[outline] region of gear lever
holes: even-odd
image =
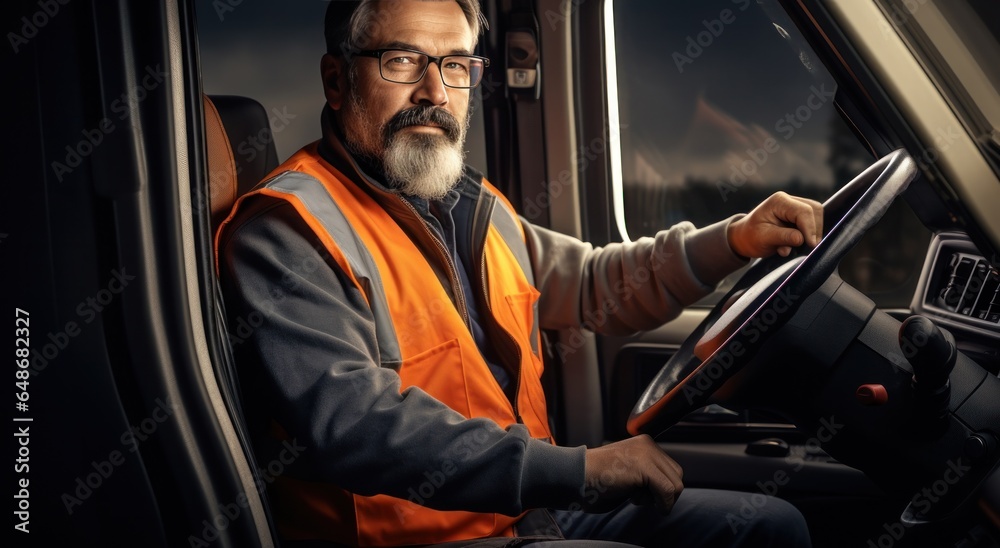
[[[912,388],[914,395],[914,404],[913,427],[915,432],[931,436],[939,435],[946,424],[945,417],[949,409],[950,397],[950,382],[949,377],[957,359],[957,351],[954,337],[947,331],[940,329],[929,318],[916,315],[908,318],[902,323],[899,333],[899,345],[904,355],[913,368]]]

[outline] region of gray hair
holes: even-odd
[[[325,20],[325,35],[328,54],[350,59],[355,52],[371,48],[371,37],[383,22],[379,20],[376,4],[381,1],[395,1],[393,0],[332,0],[327,10]],[[477,42],[482,29],[488,29],[488,25],[483,14],[478,0],[454,0],[461,8]]]

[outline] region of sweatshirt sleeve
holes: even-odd
[[[711,292],[724,277],[747,263],[733,252],[728,243],[727,227],[740,216],[735,216],[698,230],[689,222],[680,223],[651,237],[644,237],[630,243],[615,243],[599,248],[562,234],[534,225],[522,219],[529,246],[536,284],[541,294],[540,325],[547,329],[586,328],[601,334],[622,335],[655,328],[676,317],[684,308]]]
[[[266,451],[269,436],[260,434],[272,420],[303,450],[289,473],[305,480],[329,482],[361,495],[386,494],[412,500],[428,480],[435,486],[432,496],[415,498],[431,508],[517,514],[532,507],[566,507],[580,497],[584,481],[584,448],[558,447],[530,437],[525,427],[516,424],[505,430],[487,419],[467,419],[416,387],[400,392],[400,378],[394,370],[380,367],[374,320],[365,300],[290,206],[273,199],[258,197],[275,203],[237,219],[236,229],[226,230],[219,246],[220,274],[235,357],[240,374],[245,412],[254,432],[258,466],[275,457]]]

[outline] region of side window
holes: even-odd
[[[279,161],[285,160],[301,147],[321,137],[320,114],[325,101],[320,76],[320,60],[326,50],[322,24],[328,2],[224,2],[200,0],[196,3],[203,91],[210,95],[239,95],[251,97],[261,103],[270,114],[272,134],[264,136],[249,136],[242,149],[248,154],[260,144],[261,139],[274,139]],[[486,173],[485,132],[478,88],[473,103],[473,115],[467,141],[467,162]]]
[[[322,25],[326,2],[289,2],[278,6],[260,2],[214,2],[200,0],[196,3],[202,84],[205,93],[211,95],[239,95],[251,97],[261,103],[269,114],[272,135],[249,136],[245,143],[232,143],[238,151],[264,150],[261,141],[273,138],[280,162],[287,158],[302,146],[319,138],[321,134],[319,117],[324,100],[319,71],[320,59],[325,50]]]
[[[693,0],[666,3],[654,0],[615,1],[607,12],[613,20],[613,66],[617,68],[608,79],[616,88],[620,140],[620,182],[618,224],[632,240],[684,220],[703,226],[751,208],[777,190],[822,201],[874,161],[835,109],[836,83],[775,2],[748,0]],[[842,264],[841,275],[883,306],[907,306],[911,300],[929,236],[905,204],[899,203]]]

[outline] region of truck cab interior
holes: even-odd
[[[525,220],[601,245],[642,238],[686,219],[700,226],[745,211],[778,190],[825,202],[824,238],[817,247],[753,262],[661,329],[628,336],[599,336],[586,328],[544,333],[549,420],[559,444],[594,446],[646,432],[685,469],[684,485],[745,491],[747,510],[731,522],[752,519],[761,494],[783,497],[803,511],[817,546],[996,547],[1000,545],[1000,71],[1000,6],[988,0],[482,0],[489,25],[477,48],[492,64],[476,94],[466,160],[503,191]],[[12,115],[7,148],[14,171],[0,222],[0,250],[13,273],[5,299],[15,311],[15,537],[19,545],[278,546],[266,489],[287,462],[256,460],[244,425],[238,366],[230,351],[254,326],[226,324],[215,270],[214,230],[233,202],[300,147],[320,137],[323,2],[266,3],[237,0],[84,1],[15,1],[7,11]]]

